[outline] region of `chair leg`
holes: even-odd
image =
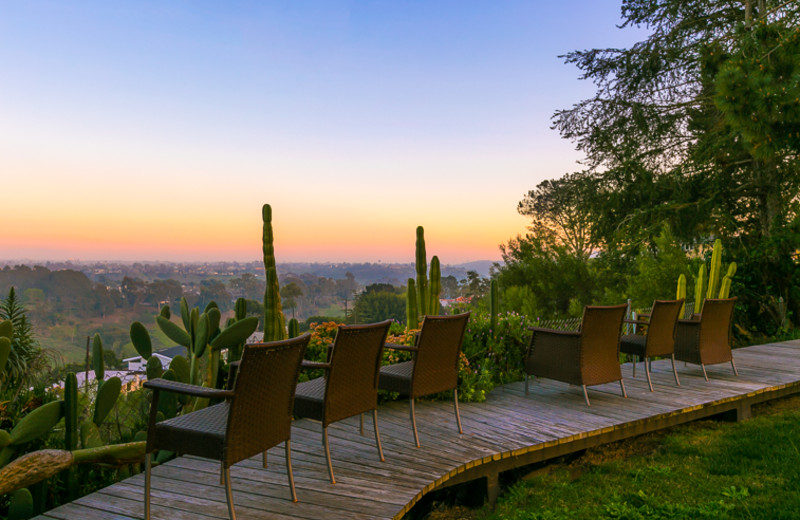
[[[409,398],[410,408],[410,415],[412,424],[412,428],[414,437],[415,446],[419,448],[420,446],[417,428],[416,424],[415,411],[415,399],[412,397]]]
[[[731,362],[731,364],[735,375],[738,376],[738,372],[734,361],[732,357]]]
[[[292,499],[293,502],[298,502],[297,498],[294,479],[293,476],[293,471],[291,461],[291,443],[289,438],[285,442],[285,454],[287,470],[288,477]],[[266,457],[266,451],[265,454]]]
[[[145,520],[150,520],[150,506],[151,478],[152,456],[152,452],[145,455],[145,482],[144,491],[145,495],[144,500],[144,516]]]
[[[701,362],[701,367],[704,375],[705,381],[708,382],[708,377],[706,371],[705,365],[702,363]]]
[[[454,388],[454,405],[457,422],[459,434],[463,434],[463,431],[460,417],[458,401],[458,393],[457,388]]]
[[[672,365],[674,376],[676,383],[677,386],[680,386],[678,375],[676,368],[674,354],[674,352],[671,356]]]
[[[590,406],[587,389],[586,385],[582,385],[584,395],[587,406]]]
[[[323,441],[326,457],[329,473],[331,484],[336,484],[333,472],[332,463],[330,453],[328,437],[328,430],[326,425],[323,429]]]
[[[649,358],[645,356],[645,369],[648,383],[650,391],[653,392],[653,388],[651,380],[650,368],[649,363]]]
[[[636,378],[636,368],[638,356],[635,354],[633,354],[632,357],[632,361],[633,365],[632,370],[632,377]]]
[[[221,461],[220,463],[220,475],[219,473],[220,481],[220,485],[224,485],[224,473],[225,467],[223,463]]]
[[[385,460],[382,448],[378,424],[378,418],[377,407],[373,411],[373,419],[375,434],[376,442],[379,454],[380,460],[382,462],[386,461]]]
[[[624,398],[626,398],[628,397],[625,388],[623,379],[618,380],[620,381],[621,390]]]
[[[268,464],[267,451],[265,450],[262,454],[262,466],[265,470],[268,466]]]
[[[233,497],[231,485],[230,467],[226,467],[223,472],[224,476],[226,493],[229,515],[230,520],[236,520],[233,501]]]

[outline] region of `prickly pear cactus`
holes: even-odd
[[[98,385],[102,386],[104,378],[104,357],[102,341],[99,334],[95,334],[92,341],[92,365]]]
[[[145,360],[149,360],[152,355],[152,342],[149,334],[144,325],[137,321],[136,321],[131,324],[130,331],[130,335],[131,341],[138,354]]]
[[[6,337],[0,337],[0,373],[3,372],[11,351],[11,340]]]
[[[151,357],[147,362],[146,367],[146,375],[148,380],[156,379],[162,376],[163,372],[163,366],[159,358],[155,357]]]
[[[100,426],[112,410],[120,395],[121,391],[121,381],[119,377],[110,377],[103,385],[99,387],[96,396],[93,418],[94,425]]]
[[[11,494],[7,520],[24,520],[32,517],[34,513],[33,500],[33,496],[27,488],[23,488],[15,491]]]

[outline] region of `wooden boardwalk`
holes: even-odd
[[[414,448],[406,401],[390,403],[379,409],[380,428],[386,462],[379,462],[369,415],[365,419],[365,436],[358,435],[358,417],[330,426],[330,444],[337,484],[329,484],[321,439],[321,424],[302,419],[293,425],[292,454],[299,503],[290,502],[283,457],[283,446],[270,450],[268,470],[261,467],[260,456],[238,464],[231,469],[237,518],[244,519],[399,519],[424,495],[436,489],[485,477],[491,499],[496,496],[498,474],[509,469],[697,419],[724,413],[739,419],[748,418],[752,404],[800,392],[800,340],[754,346],[733,351],[740,377],[734,376],[729,363],[707,367],[710,381],[705,383],[699,366],[678,364],[681,387],[675,387],[668,359],[653,363],[654,393],[649,392],[641,363],[634,380],[629,363],[622,367],[629,398],[622,399],[617,382],[590,388],[591,407],[586,407],[580,388],[549,380],[532,381],[528,397],[521,382],[492,390],[485,403],[461,403],[464,434],[458,435],[451,402],[420,402],[416,408],[422,448]],[[228,517],[224,489],[219,483],[219,464],[195,457],[182,457],[153,469],[153,518],[176,520]],[[85,520],[143,518],[143,473],[36,517],[40,519]]]

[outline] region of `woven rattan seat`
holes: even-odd
[[[459,433],[463,433],[458,406],[458,362],[464,334],[469,317],[469,313],[450,316],[425,316],[414,347],[408,346],[387,344],[387,348],[391,348],[413,352],[413,360],[382,367],[380,371],[379,387],[384,390],[392,391],[409,396],[410,414],[415,445],[420,447],[415,414],[415,398],[453,389],[455,411]]]
[[[623,335],[620,340],[620,350],[624,353],[638,357],[644,360],[646,374],[650,391],[653,392],[650,370],[650,358],[658,356],[670,356],[672,362],[673,372],[676,384],[680,385],[675,363],[674,351],[675,347],[675,337],[678,317],[684,301],[682,298],[675,300],[655,300],[648,320],[626,320],[626,322],[635,324],[640,326],[640,330],[646,328],[646,335],[640,334],[633,334]],[[634,358],[633,371],[634,378],[636,373],[636,361]]]
[[[624,304],[615,306],[585,306],[580,332],[571,332],[531,327],[532,333],[525,359],[525,391],[528,395],[528,375],[557,380],[575,385],[582,386],[586,405],[590,406],[587,387],[619,380],[623,396],[627,398],[619,362],[619,342],[622,323],[628,306]]]
[[[230,473],[230,466],[259,453],[263,453],[263,463],[266,468],[266,450],[284,441],[287,470],[292,498],[297,501],[291,465],[290,448],[292,409],[299,368],[311,335],[307,334],[298,338],[276,342],[246,345],[233,389],[229,390],[210,389],[163,379],[156,379],[145,382],[144,387],[153,390],[147,437],[145,485],[145,518],[150,519],[150,496],[152,455],[155,450],[169,450],[181,455],[193,455],[221,461],[230,519],[235,520]],[[221,403],[156,423],[159,395],[162,391],[174,392],[206,399],[226,399]]]
[[[325,376],[298,384],[294,404],[294,412],[296,416],[314,419],[322,422],[323,443],[325,450],[331,484],[335,484],[328,439],[328,427],[331,423],[372,410],[376,442],[380,459],[384,461],[377,419],[377,395],[378,371],[382,357],[383,348],[392,320],[382,322],[366,325],[343,325],[339,326],[327,363],[303,362],[304,367],[325,370]],[[363,435],[363,419],[361,430]]]
[[[699,319],[695,320],[678,320],[675,344],[675,358],[687,362],[701,365],[705,380],[708,381],[705,365],[730,362],[735,375],[738,375],[731,348],[731,332],[733,311],[735,306],[736,298],[727,299],[706,299],[703,304]]]

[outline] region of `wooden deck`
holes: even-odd
[[[293,426],[292,455],[299,503],[290,502],[281,446],[269,451],[270,468],[262,469],[259,457],[242,462],[231,469],[236,510],[238,519],[399,519],[424,495],[436,489],[485,477],[491,499],[498,493],[497,477],[500,472],[594,446],[725,412],[740,420],[748,417],[753,404],[800,392],[800,340],[749,347],[733,351],[740,377],[733,376],[730,364],[708,366],[709,382],[705,382],[699,366],[678,364],[681,387],[675,387],[668,359],[653,363],[654,393],[649,392],[641,363],[634,380],[629,363],[622,368],[629,398],[623,400],[617,383],[590,388],[591,408],[584,404],[581,388],[546,380],[532,381],[528,397],[521,382],[493,390],[485,403],[461,403],[464,434],[458,435],[451,402],[422,402],[416,407],[422,448],[414,448],[406,402],[390,403],[379,408],[379,423],[386,462],[379,462],[369,415],[365,419],[365,436],[359,436],[357,417],[330,426],[330,444],[337,484],[329,485],[319,423],[301,420]],[[183,457],[153,469],[153,518],[177,520],[228,517],[224,489],[219,483],[219,464],[194,457]],[[50,511],[36,518],[74,520],[143,518],[143,473]]]

